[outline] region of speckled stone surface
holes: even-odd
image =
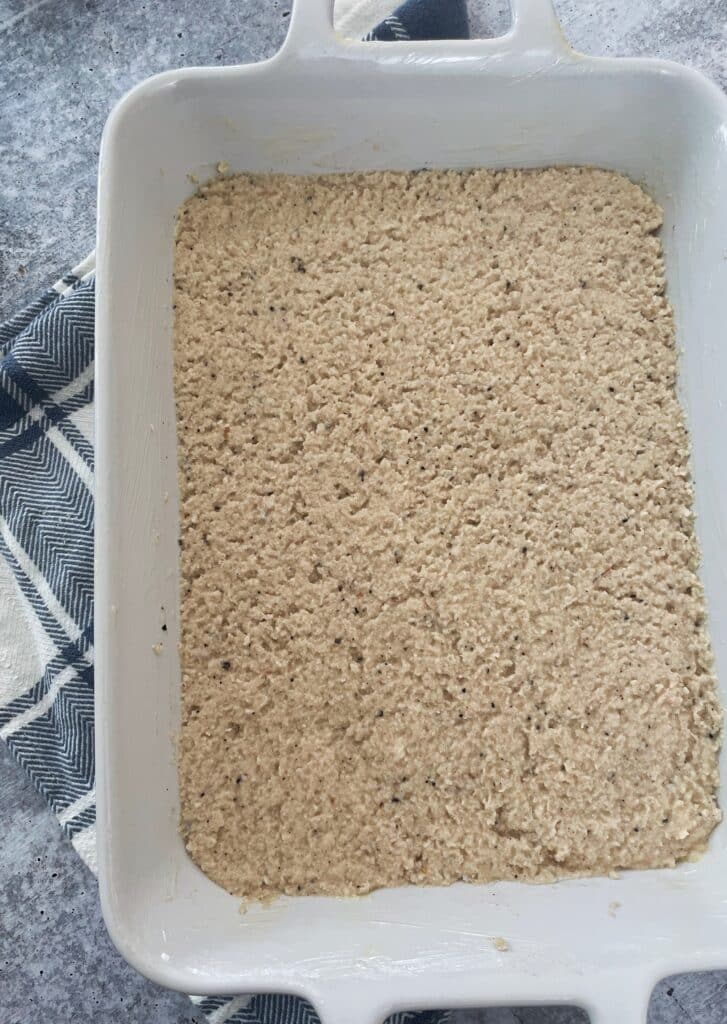
[[[132,1024],[165,1024],[204,1021],[186,997],[149,984],[123,961],[112,946],[101,916],[96,881],[61,834],[43,799],[34,790],[0,742],[0,813],[3,834],[0,843],[0,1021],[4,1024],[79,1024],[125,1022]]]
[[[273,53],[284,39],[291,0],[147,0],[0,0],[0,318],[10,314],[81,258],[94,246],[96,161],[103,122],[112,105],[132,84],[157,71],[187,64],[228,64],[260,59]],[[182,1024],[202,1019],[186,998],[149,984],[126,965],[111,946],[101,918],[95,881],[63,838],[50,813],[0,743],[0,1021],[4,1024],[127,1022],[131,1024]],[[570,43],[585,53],[662,56],[690,64],[710,74],[724,89],[727,85],[727,0],[555,0]],[[727,972],[684,976],[660,983],[651,1002],[648,1024],[724,1024],[727,1020]],[[583,1024],[584,1015],[572,1009],[501,1009],[456,1014],[457,1024]],[[474,34],[496,34],[507,22],[507,6],[499,0],[469,0]]]

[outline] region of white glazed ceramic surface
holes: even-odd
[[[326,1024],[375,1024],[395,1008],[572,1002],[608,1024],[643,1021],[652,985],[668,972],[727,966],[727,822],[719,827],[703,860],[677,868],[537,886],[514,883],[386,890],[358,899],[294,898],[239,912],[239,902],[208,880],[189,860],[177,831],[178,801],[174,739],[179,723],[178,516],[171,344],[171,283],[175,210],[195,188],[188,175],[209,179],[222,159],[235,171],[323,172],[356,169],[587,164],[616,169],[643,183],[666,210],[663,237],[681,356],[679,387],[693,437],[697,512],[710,624],[723,696],[727,678],[727,468],[723,411],[727,386],[727,346],[724,337],[727,279],[727,102],[717,88],[693,71],[661,61],[584,58],[567,48],[547,0],[519,0],[510,33],[498,39],[477,41],[364,44],[340,40],[331,29],[330,0],[297,0],[285,46],[272,60],[252,66],[174,71],[153,78],[132,91],[113,111],[104,134],[100,168],[98,273],[96,667],[99,864],[103,911],[114,942],[135,968],[164,985],[205,994],[287,990],[310,998]],[[505,937],[509,951],[496,949],[493,938]]]

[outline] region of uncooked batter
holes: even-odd
[[[241,176],[206,185],[181,208],[175,262],[175,336],[182,523],[183,724],[180,747],[183,835],[192,858],[215,881],[244,898],[286,893],[363,893],[380,886],[555,877],[670,865],[700,853],[720,816],[715,797],[720,726],[693,525],[687,434],[675,391],[674,325],[664,294],[659,208],[640,188],[617,174],[588,168],[531,172],[395,173],[317,177]]]

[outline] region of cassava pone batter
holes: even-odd
[[[618,174],[590,169],[550,169],[541,171],[380,173],[317,177],[241,176],[205,185],[180,211],[175,264],[175,349],[181,500],[183,723],[180,743],[181,827],[191,857],[213,880],[244,898],[287,893],[361,894],[379,886],[554,877],[669,865],[700,852],[719,817],[715,794],[720,726],[692,518],[687,435],[674,387],[676,356],[659,239],[660,209],[640,188]]]

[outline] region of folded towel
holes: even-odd
[[[91,870],[96,872],[93,703],[93,447],[94,263],[92,255],[24,310],[0,326],[0,555],[0,735],[51,807],[61,827]],[[375,40],[467,37],[465,0],[408,0],[366,35]],[[308,1003],[293,996],[263,995],[250,997],[191,997],[213,1024],[315,1024],[318,1018]],[[422,1024],[439,1024],[448,1018],[444,1012],[398,1014],[392,1020]],[[348,3],[348,13],[355,13],[356,3]],[[359,6],[371,5],[371,0],[357,0]]]

